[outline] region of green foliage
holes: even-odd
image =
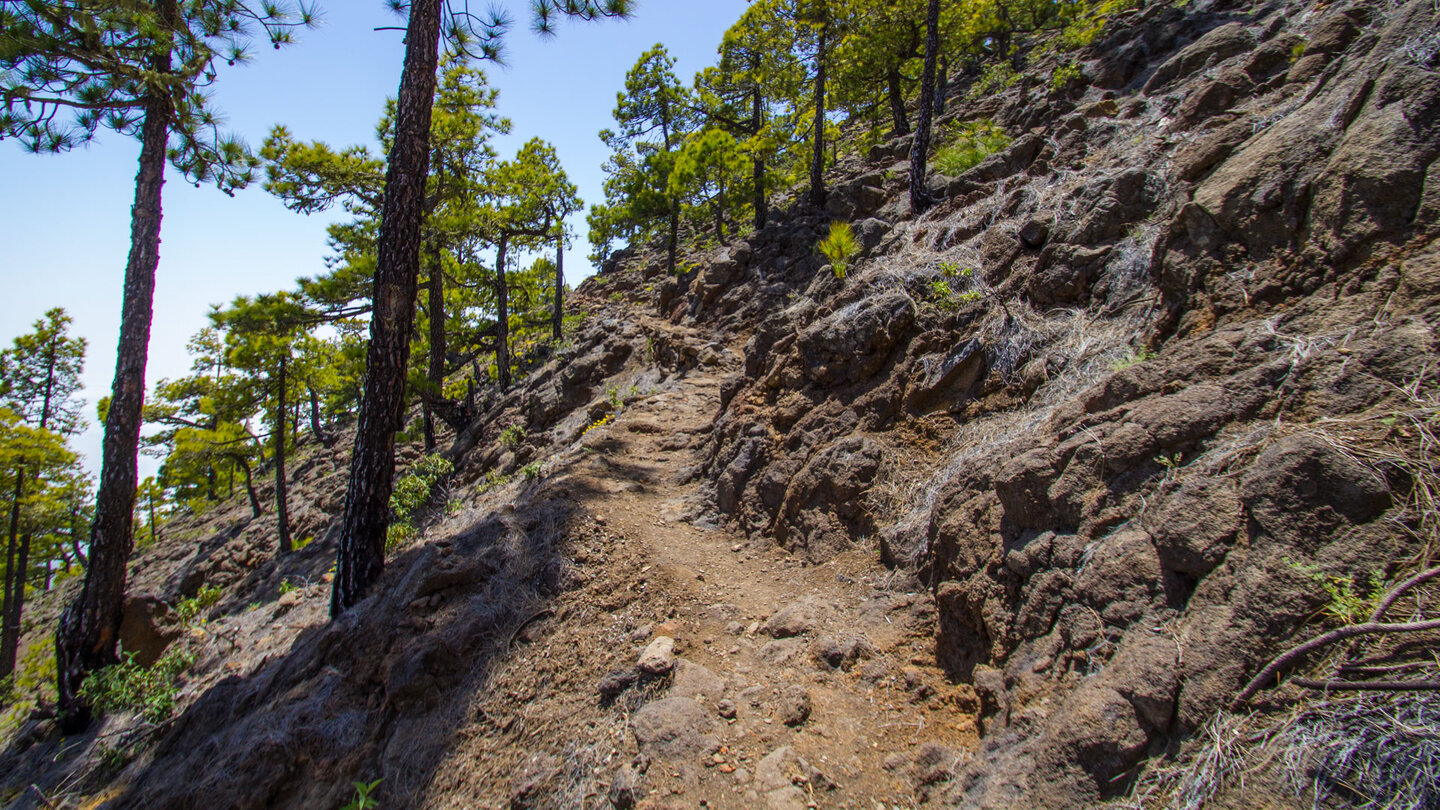
[[[494,470],[487,471],[478,488],[478,494],[483,494],[503,486],[511,481],[510,476],[503,475]]]
[[[1058,47],[1064,50],[1075,50],[1090,46],[1099,39],[1113,15],[1134,8],[1138,5],[1138,0],[1089,0],[1082,5],[1083,10],[1062,29],[1057,42]]]
[[[1148,348],[1142,348],[1137,351],[1133,350],[1125,357],[1111,363],[1110,367],[1112,371],[1119,371],[1152,359],[1157,355],[1154,351]]]
[[[1071,83],[1078,81],[1082,78],[1082,73],[1078,65],[1072,62],[1067,62],[1058,66],[1053,70],[1048,83],[1050,90],[1057,93],[1067,90]]]
[[[406,474],[397,479],[390,502],[393,518],[387,530],[386,549],[391,550],[403,546],[419,535],[412,521],[415,513],[430,500],[433,485],[442,477],[453,471],[453,464],[440,455],[432,455],[419,458]]]
[[[167,720],[173,712],[177,690],[177,678],[194,662],[194,653],[179,647],[173,647],[150,667],[142,667],[135,663],[135,653],[126,653],[120,663],[94,671],[82,682],[79,695],[95,710],[103,714],[109,714],[121,711],[133,711],[152,724]]]
[[[376,790],[383,780],[378,779],[368,783],[357,781],[352,783],[356,795],[350,802],[343,806],[340,810],[372,810],[379,807],[379,802],[371,794]]]
[[[961,124],[948,134],[949,143],[937,152],[933,161],[934,168],[944,175],[957,176],[974,167],[991,154],[1010,145],[1011,139],[1004,130],[991,122],[982,120]]]
[[[526,482],[533,482],[539,478],[542,468],[542,462],[536,461],[528,464],[523,467],[521,472]]]
[[[989,64],[971,87],[969,93],[970,99],[977,100],[997,94],[1017,83],[1021,76],[1013,67],[1007,59]]]
[[[213,182],[229,194],[249,183],[256,161],[241,141],[221,135],[209,90],[222,66],[248,60],[250,43],[262,38],[277,48],[293,41],[293,29],[314,24],[314,11],[302,4],[285,1],[189,0],[169,5],[154,3],[5,3],[0,6],[0,28],[6,32],[0,54],[0,137],[16,136],[33,152],[60,152],[88,143],[101,128],[139,136],[148,99],[160,97],[167,111],[171,164],[193,182]],[[168,70],[158,75],[154,59],[163,53]]]
[[[512,424],[503,429],[500,435],[500,442],[502,446],[513,449],[521,444],[526,439],[526,431],[523,425],[516,424]]]
[[[1326,595],[1327,601],[1320,610],[1331,621],[1343,625],[1360,623],[1368,619],[1385,592],[1383,579],[1379,572],[1371,572],[1363,589],[1354,579],[1347,577],[1338,577],[1325,574],[1318,564],[1294,561],[1287,557],[1283,560],[1294,570],[1317,585]]]
[[[280,584],[278,590],[281,595],[284,595],[301,589],[302,586],[286,578]]]
[[[831,223],[826,236],[817,244],[816,249],[830,261],[833,272],[838,279],[845,280],[850,261],[859,250],[859,246],[849,222],[836,221]]]
[[[199,588],[196,596],[180,600],[176,606],[175,611],[178,621],[183,625],[188,625],[194,622],[209,608],[216,604],[223,596],[223,589],[217,586],[205,585]]]
[[[1292,64],[1297,61],[1305,55],[1309,43],[1303,38],[1296,41],[1292,46],[1289,53],[1289,60]]]

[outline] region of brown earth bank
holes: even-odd
[[[368,600],[329,622],[328,589],[349,441],[303,447],[291,476],[295,534],[315,541],[276,560],[272,519],[251,519],[241,499],[175,527],[133,559],[126,647],[153,661],[169,646],[195,653],[172,721],[111,716],[84,736],[63,740],[43,717],[18,731],[0,764],[0,789],[11,807],[342,807],[364,781],[383,807],[1062,807],[1439,806],[1440,705],[1411,693],[1336,700],[1288,683],[1230,713],[1230,704],[1273,656],[1328,628],[1346,604],[1434,562],[1435,324],[1439,311],[1440,10],[1429,0],[1343,4],[1195,2],[1125,11],[1079,58],[1080,79],[1049,87],[1062,55],[1037,49],[1015,84],[974,101],[958,79],[944,121],[994,120],[1015,140],[959,177],[930,176],[939,204],[919,216],[909,210],[904,138],[840,158],[825,211],[783,201],[769,227],[708,251],[691,246],[685,276],[666,277],[662,251],[624,250],[571,299],[582,326],[506,392],[488,391],[448,437],[455,468]],[[1412,636],[1309,661],[1302,674],[1333,681],[1346,661],[1422,672],[1434,637]],[[863,249],[844,280],[814,248],[833,219],[853,221]],[[180,624],[170,608],[207,584],[224,590],[203,623]],[[1436,615],[1427,584],[1389,608],[1388,621]],[[54,601],[37,607],[35,639],[44,634]]]

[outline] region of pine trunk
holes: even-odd
[[[753,160],[752,176],[754,188],[754,196],[753,200],[755,229],[759,231],[765,227],[768,217],[765,182],[766,170],[764,159],[757,155]],[[757,86],[752,92],[752,123],[754,134],[758,135],[763,127],[763,99]]]
[[[18,648],[19,626],[11,621],[12,605],[15,598],[16,584],[24,578],[16,575],[16,561],[19,539],[19,524],[25,472],[23,465],[16,467],[9,520],[6,560],[6,571],[3,596],[3,603],[0,607],[0,616],[3,620],[3,629],[0,633],[0,673],[0,679],[14,672],[16,660],[11,651]]]
[[[249,463],[243,457],[237,456],[235,459],[236,463],[241,467],[244,474],[244,484],[252,511],[252,519],[257,519],[261,516],[262,511],[256,490],[253,483],[252,472]]]
[[[285,466],[286,458],[286,413],[287,409],[286,396],[288,356],[282,353],[279,360],[276,378],[277,390],[277,403],[275,412],[274,439],[275,473],[275,499],[279,548],[280,554],[287,554],[293,550],[288,521],[287,487]]]
[[[323,428],[318,395],[313,386],[307,382],[306,386],[308,391],[310,425],[312,433],[317,441],[327,448],[331,446],[334,439],[326,434]]]
[[[814,84],[813,152],[810,170],[810,203],[817,208],[823,208],[826,201],[826,193],[823,177],[825,150],[825,94],[828,24],[822,24],[818,33],[816,60],[816,74]]]
[[[555,284],[552,313],[552,326],[553,338],[557,343],[562,339],[563,323],[563,302],[564,280],[563,264],[564,246],[564,234],[565,226],[563,220],[559,224],[559,229],[556,239],[556,265]]]
[[[417,282],[426,179],[429,167],[429,138],[437,69],[441,0],[412,0],[407,36],[405,61],[398,93],[395,136],[388,158],[375,281],[366,374],[343,517],[336,576],[332,590],[331,615],[336,616],[361,601],[382,572],[394,468],[394,436],[403,416],[407,365]]]
[[[938,29],[939,25],[939,0],[929,0],[926,24],[925,54],[916,131],[911,153],[910,178],[910,199],[912,211],[917,214],[926,210],[933,202],[926,188],[927,164],[933,117],[936,76],[936,63],[939,47]]]
[[[4,667],[0,677],[14,672],[18,655],[18,647],[23,610],[32,536],[28,532],[21,537],[17,553],[13,591],[6,620],[6,630],[3,647],[0,651],[0,667]]]
[[[903,97],[902,78],[898,68],[892,66],[886,73],[887,96],[892,116],[892,123],[893,135],[898,137],[910,134],[910,129]]]
[[[141,132],[141,148],[132,216],[131,247],[126,269],[116,367],[102,446],[101,470],[90,542],[89,562],[80,595],[63,611],[56,633],[57,696],[62,728],[69,734],[89,724],[90,710],[79,697],[79,688],[87,673],[117,661],[117,646],[124,599],[127,560],[133,545],[133,513],[137,484],[137,454],[160,237],[162,192],[169,127],[173,111],[169,99],[151,97],[147,102]],[[169,53],[154,57],[156,73],[170,73]],[[162,4],[162,15],[172,19],[176,12],[173,0]]]
[[[504,269],[507,257],[509,233],[502,231],[499,238],[495,274],[496,318],[496,359],[498,383],[501,391],[508,390],[510,382],[508,340],[508,286]]]

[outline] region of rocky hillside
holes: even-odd
[[[273,523],[242,504],[195,519],[135,556],[126,644],[150,662],[169,649],[193,653],[172,720],[116,714],[83,738],[61,739],[41,716],[17,733],[0,768],[4,797],[15,807],[343,807],[364,782],[384,807],[1088,807],[1109,801],[1179,807],[1386,803],[1435,807],[1434,781],[1404,780],[1440,758],[1424,732],[1389,744],[1383,767],[1352,728],[1345,759],[1328,757],[1314,692],[1290,683],[1228,713],[1238,694],[1272,657],[1345,617],[1365,618],[1380,589],[1434,563],[1435,324],[1439,314],[1440,10],[1429,0],[1351,4],[1194,2],[1123,12],[1065,73],[1075,54],[1038,49],[1012,82],[980,94],[958,78],[941,125],[991,120],[1014,140],[958,177],[930,176],[939,203],[918,217],[909,209],[904,139],[840,157],[825,212],[791,202],[765,229],[707,253],[692,247],[687,276],[666,277],[663,256],[642,247],[624,252],[571,300],[580,329],[506,393],[490,392],[446,453],[455,464],[371,598],[333,623],[326,618],[348,441],[305,448],[293,471],[296,535],[316,538],[298,553],[274,560]],[[1440,728],[1437,704],[1402,691],[1377,700],[1326,703],[1330,715],[1404,717],[1411,729]],[[1346,653],[1378,672],[1424,672],[1425,636],[1387,645],[1363,641]],[[833,219],[853,221],[862,249],[842,280],[814,248]],[[1390,620],[1435,616],[1434,596],[1421,587],[1391,608]],[[173,610],[205,586],[221,589],[195,620]]]

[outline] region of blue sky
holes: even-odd
[[[84,380],[93,423],[93,401],[108,392],[113,371],[138,143],[109,133],[87,148],[59,155],[31,156],[11,140],[0,144],[0,287],[0,340],[7,346],[50,307],[63,306],[75,320],[75,333],[90,340]],[[631,21],[562,24],[557,37],[540,41],[529,32],[520,0],[507,0],[517,19],[507,43],[506,67],[484,65],[491,84],[501,90],[499,111],[514,122],[513,132],[495,142],[502,156],[510,156],[531,136],[551,141],[586,204],[601,201],[605,151],[596,134],[607,125],[625,73],[644,50],[662,41],[677,60],[677,73],[686,81],[713,60],[722,32],[744,12],[746,0],[641,0]],[[339,211],[306,217],[289,211],[256,184],[230,199],[212,187],[193,188],[172,170],[165,185],[161,251],[147,380],[151,382],[188,373],[187,339],[205,325],[209,304],[228,302],[236,296],[291,287],[295,278],[323,271],[326,225],[345,216]],[[365,142],[376,149],[373,127],[398,84],[403,52],[402,32],[373,29],[404,24],[378,0],[321,0],[322,25],[300,34],[301,43],[278,51],[258,46],[252,64],[225,70],[214,88],[214,98],[229,127],[257,149],[272,125],[285,124],[297,139],[326,141],[336,147]],[[589,273],[582,213],[570,221],[583,236],[565,258],[571,283]],[[98,474],[100,431],[94,425],[77,444]],[[142,475],[153,473],[156,463],[141,459]]]

